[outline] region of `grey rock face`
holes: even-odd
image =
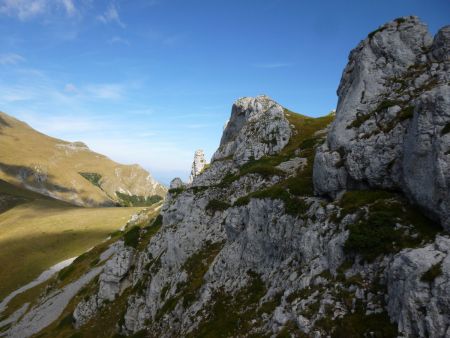
[[[170,189],[176,189],[183,188],[185,185],[181,179],[177,177],[178,178],[174,178],[170,183]]]
[[[442,132],[450,122],[450,64],[448,58],[450,43],[448,26],[440,30],[433,41],[425,26],[415,16],[398,19],[381,27],[358,45],[350,54],[348,65],[344,71],[338,91],[339,99],[335,120],[332,125],[325,144],[317,150],[314,166],[314,186],[317,194],[335,197],[344,190],[363,188],[376,188],[401,190],[412,200],[441,222],[445,227],[450,228],[450,189],[450,134]]]
[[[391,318],[397,322],[400,330],[407,336],[434,337],[450,337],[450,239],[446,237],[437,237],[435,242],[422,248],[406,250],[396,255],[386,271],[388,291],[387,300],[387,307]],[[433,266],[437,267],[437,273],[430,278],[423,277]]]
[[[292,132],[288,122],[284,115],[284,109],[277,103],[266,96],[259,96],[255,98],[246,97],[238,100],[233,105],[231,117],[225,128],[220,144],[219,148],[213,156],[213,161],[231,158],[238,164],[241,165],[252,159],[258,159],[265,155],[273,155],[280,151],[289,141]]]
[[[207,164],[203,150],[199,149],[195,153],[190,175],[188,183],[192,183],[193,179],[201,173],[206,165]]]

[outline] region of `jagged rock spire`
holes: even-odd
[[[204,151],[201,149],[197,149],[194,155],[194,160],[193,160],[191,172],[188,183],[191,184],[194,178],[200,174],[204,168],[207,163],[205,159]]]

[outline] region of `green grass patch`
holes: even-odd
[[[219,338],[247,336],[248,332],[254,327],[252,320],[259,320],[260,316],[258,313],[258,304],[260,300],[267,292],[266,287],[259,275],[251,271],[248,271],[249,277],[249,282],[247,286],[243,288],[234,295],[228,293],[223,290],[219,290],[214,296],[215,303],[211,307],[207,313],[207,318],[200,323],[196,330],[189,334],[188,337],[204,338],[215,337]]]
[[[226,187],[243,176],[252,173],[257,174],[265,178],[269,178],[276,175],[281,176],[285,176],[284,172],[276,168],[276,166],[296,156],[296,152],[300,150],[300,156],[308,158],[308,167],[303,174],[311,176],[311,182],[310,186],[312,187],[312,168],[314,157],[314,149],[323,139],[315,135],[315,133],[327,127],[334,120],[334,115],[332,114],[317,118],[313,118],[298,114],[285,109],[285,117],[293,127],[293,132],[288,143],[278,154],[271,156],[265,156],[257,160],[250,161],[243,165],[238,173],[234,174],[228,174],[224,178],[219,186]]]
[[[373,112],[368,113],[364,114],[358,112],[355,119],[346,127],[346,129],[359,128],[359,127],[373,116]]]
[[[397,197],[397,195],[393,193],[387,191],[381,190],[352,190],[345,193],[339,202],[339,205],[341,209],[341,217],[342,217],[348,214],[354,213],[358,211],[362,208],[379,200],[389,199]]]
[[[73,272],[74,272],[76,267],[75,264],[71,264],[58,272],[58,278],[61,282],[62,281],[66,279],[70,276],[71,276]]]
[[[211,264],[214,259],[223,247],[223,242],[217,242],[215,243],[208,243],[200,250],[195,253],[190,257],[186,261],[181,268],[187,272],[188,276],[186,281],[177,285],[177,293],[168,299],[158,311],[154,318],[158,321],[166,314],[171,312],[182,299],[184,309],[188,307],[194,302],[203,283],[203,279]]]
[[[144,196],[130,195],[126,194],[116,191],[116,196],[120,199],[120,203],[122,206],[129,207],[133,207],[150,206],[163,200],[163,197],[159,196],[160,195]]]
[[[173,188],[168,190],[168,193],[172,195],[172,197],[175,197],[182,193],[182,192],[186,189],[182,187],[180,188]]]
[[[303,215],[307,211],[308,207],[304,199],[295,197],[290,194],[286,188],[281,185],[275,185],[266,189],[260,190],[240,198],[234,203],[234,206],[241,206],[245,205],[249,203],[251,198],[260,199],[278,199],[284,201],[285,211],[289,214],[294,216]]]
[[[357,307],[357,310],[353,313],[348,314],[341,318],[334,321],[335,328],[331,334],[332,338],[364,337],[373,337],[394,338],[398,336],[397,328],[395,324],[391,323],[389,317],[386,312],[377,314],[365,315],[365,311],[361,307]]]
[[[442,262],[435,264],[429,268],[426,272],[424,272],[420,279],[422,282],[431,283],[438,277],[442,275],[443,274],[442,269]]]
[[[102,178],[102,175],[92,172],[80,172],[78,173],[92,184],[100,188],[101,188],[100,182]]]
[[[401,121],[408,120],[406,119],[411,119],[413,116],[414,110],[414,106],[408,106],[404,108],[398,113],[397,118]]]
[[[342,214],[353,213],[361,209],[360,219],[356,223],[348,225],[349,235],[344,247],[346,253],[356,253],[361,255],[363,259],[370,262],[380,255],[384,254],[395,253],[404,248],[415,247],[424,243],[434,240],[436,234],[442,231],[439,225],[425,217],[418,208],[408,203],[403,197],[389,192],[377,191],[372,192],[362,191],[359,192],[353,191],[345,194],[340,203],[343,207]],[[362,212],[362,206],[368,206],[368,212]],[[408,227],[408,231],[403,227],[397,227],[397,223]],[[358,200],[358,196],[364,197]]]
[[[300,115],[285,109],[285,115],[288,120],[294,127],[294,132],[287,146],[277,155],[263,158],[257,161],[252,162],[243,168],[239,174],[227,176],[222,183],[226,185],[240,177],[242,173],[246,174],[258,163],[258,167],[264,167],[271,168],[273,175],[275,166],[296,156],[300,156],[307,159],[307,165],[293,176],[285,179],[269,188],[254,192],[246,196],[239,198],[234,204],[234,206],[240,206],[248,204],[251,198],[264,198],[279,199],[283,201],[285,205],[286,212],[292,215],[302,215],[306,211],[308,207],[303,199],[297,197],[313,196],[313,165],[316,146],[324,140],[316,135],[317,132],[324,129],[335,119],[333,114],[318,118],[312,118]]]
[[[212,213],[216,212],[217,211],[223,211],[231,207],[231,205],[223,201],[217,200],[218,199],[213,199],[209,201],[206,207],[206,210]]]
[[[125,246],[130,246],[128,247],[136,248],[139,242],[140,232],[140,227],[138,226],[133,226],[131,229],[126,232],[125,233],[123,237]]]

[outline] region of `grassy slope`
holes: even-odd
[[[0,278],[0,299],[16,289],[32,280],[49,267],[61,261],[78,255],[94,246],[104,239],[112,232],[124,225],[131,215],[142,208],[77,208],[57,201],[47,200],[35,200],[15,207],[0,215]]]
[[[121,165],[100,154],[78,147],[74,147],[68,142],[50,137],[38,132],[22,122],[0,112],[0,118],[4,123],[0,124],[0,170],[0,178],[14,184],[20,183],[16,177],[20,168],[24,167],[33,169],[37,166],[47,172],[49,184],[45,187],[56,194],[60,200],[72,201],[74,194],[73,189],[85,201],[92,201],[97,204],[108,201],[110,196],[114,195],[118,179],[117,175],[119,171],[123,183],[129,188],[139,189],[144,186],[143,179],[149,174],[137,166],[131,166]],[[97,173],[107,180],[104,185],[104,191],[81,176],[78,172],[88,172]],[[57,191],[59,187],[62,187],[69,191]],[[137,182],[138,177],[142,178],[141,182]],[[158,194],[164,192],[158,190]]]
[[[41,338],[47,337],[56,338],[95,337],[99,338],[116,337],[123,337],[117,333],[117,325],[124,320],[124,316],[128,303],[128,298],[134,294],[142,294],[148,281],[147,276],[134,286],[130,286],[119,296],[112,302],[107,302],[91,320],[77,330],[72,325],[72,315],[75,308],[78,303],[87,296],[97,292],[97,284],[95,280],[82,289],[70,302],[58,319],[34,337]],[[157,217],[159,214],[159,209],[156,205],[146,209],[146,213],[147,217],[141,223],[136,225],[125,231],[125,234],[121,234],[127,243],[126,237],[128,233],[137,227],[140,228],[140,234],[134,247],[141,252],[147,247],[148,243],[161,227],[161,218]],[[108,242],[101,244],[75,261],[72,265],[75,267],[68,277],[62,281],[58,278],[52,282],[51,288],[61,288],[62,284],[68,283],[78,278],[89,269],[93,266],[93,262],[106,247]],[[30,290],[29,295],[25,295],[20,301],[16,302],[15,308],[19,308],[24,303],[36,298],[36,296],[45,289],[41,287],[39,290]],[[155,259],[146,269],[152,269],[157,260]],[[109,243],[116,241],[119,237],[110,239]],[[137,334],[131,337],[143,337]],[[71,266],[65,269],[71,270]]]

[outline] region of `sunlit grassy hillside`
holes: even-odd
[[[82,208],[66,205],[57,201],[45,200],[36,200],[21,204],[5,212],[0,215],[0,277],[0,299],[16,289],[32,280],[52,265],[69,258],[79,255],[103,240],[112,232],[118,229],[125,224],[132,214],[137,212],[142,208]]]
[[[121,165],[100,154],[91,151],[81,142],[68,142],[50,137],[35,130],[26,124],[0,111],[0,178],[14,184],[20,184],[36,191],[77,205],[94,206],[113,205],[121,201],[120,194],[124,195],[141,196],[164,195],[166,190],[158,183],[149,177],[149,173],[137,165]]]
[[[0,268],[0,299],[16,289],[33,280],[41,273],[53,265],[71,257],[77,256],[104,240],[111,233],[125,225],[132,215],[143,208],[81,208],[17,187],[0,180],[0,193],[3,209],[0,209]]]

